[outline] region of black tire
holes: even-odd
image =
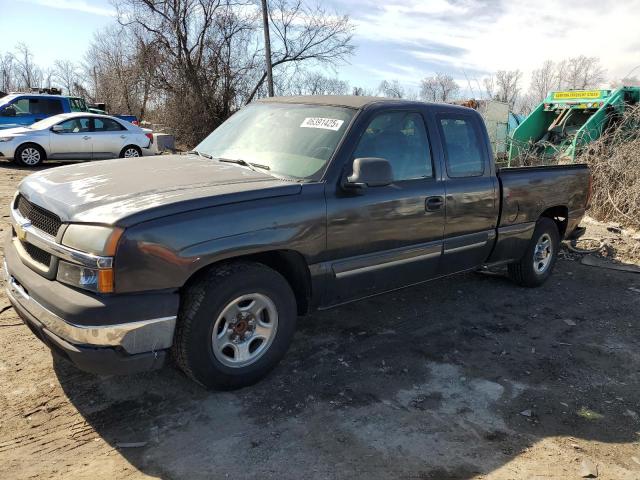
[[[20,165],[25,167],[32,168],[39,166],[43,163],[46,158],[46,153],[42,147],[33,143],[27,143],[19,146],[16,150],[14,156],[14,161]],[[28,159],[24,157],[31,151],[32,155],[28,155]]]
[[[188,377],[207,388],[227,390],[243,387],[256,383],[274,368],[286,353],[292,340],[297,320],[297,308],[294,293],[285,278],[277,272],[259,263],[237,262],[223,265],[210,270],[187,288],[183,295],[177,323],[173,351],[173,356],[178,366]],[[222,362],[220,358],[224,349],[217,349],[218,353],[214,353],[213,336],[214,326],[227,306],[240,296],[253,294],[266,296],[270,299],[277,310],[275,329],[270,345],[265,347],[261,356],[246,366],[230,366]],[[230,328],[224,324],[223,332],[236,332]],[[222,360],[229,362],[235,361],[223,356]]]
[[[537,287],[543,285],[552,273],[552,272],[558,257],[560,242],[560,237],[556,223],[552,219],[546,218],[540,218],[537,223],[531,240],[523,257],[517,262],[512,263],[508,265],[508,275],[514,282],[522,286],[529,287]],[[549,261],[545,268],[541,271],[539,266],[546,260],[539,260],[534,263],[534,255],[539,242],[543,241],[545,236],[550,240],[551,250],[549,255]]]
[[[134,145],[126,145],[121,151],[119,155],[120,158],[133,158],[142,157],[142,152],[140,148],[138,146]],[[127,155],[127,152],[131,150],[135,150],[138,154],[137,157],[134,155]]]

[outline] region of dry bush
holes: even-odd
[[[586,163],[590,166],[593,182],[593,194],[589,213],[593,217],[601,221],[618,223],[636,229],[640,228],[640,106],[628,107],[624,114],[612,118],[603,134],[597,139],[587,145],[578,156],[575,163]],[[565,148],[545,142],[519,144],[519,155],[511,162],[510,167],[554,165],[568,163],[568,159],[559,158],[560,153]],[[555,150],[556,155],[540,155],[545,149]]]
[[[578,158],[578,162],[589,164],[593,180],[593,194],[591,202],[590,215],[599,220],[609,222],[615,222],[633,228],[640,228],[640,105],[632,108],[628,108],[623,115],[614,120],[602,136],[598,140],[591,143],[588,147]]]

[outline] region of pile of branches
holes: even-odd
[[[593,180],[593,194],[589,214],[600,221],[615,222],[636,229],[640,228],[640,105],[632,108],[627,108],[624,114],[615,119],[599,139],[589,144],[588,148],[578,157],[578,162],[589,164]]]

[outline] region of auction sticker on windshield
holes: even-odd
[[[300,126],[300,127],[309,128],[318,128],[331,130],[335,131],[339,130],[344,122],[343,120],[329,118],[313,117],[306,117]]]

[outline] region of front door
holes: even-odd
[[[328,306],[426,280],[435,275],[441,254],[444,222],[444,185],[434,167],[429,140],[421,112],[400,110],[375,114],[369,121],[365,120],[366,127],[351,158],[372,157],[384,158],[391,163],[395,182],[387,186],[368,188],[358,193],[346,192],[339,186],[327,186],[327,250],[331,265],[330,280],[324,303]]]
[[[59,131],[51,130],[50,137],[50,149],[49,158],[54,159],[68,159],[91,160],[93,147],[92,138],[92,133],[90,130],[90,119],[87,117],[76,117],[57,124],[63,128]]]

